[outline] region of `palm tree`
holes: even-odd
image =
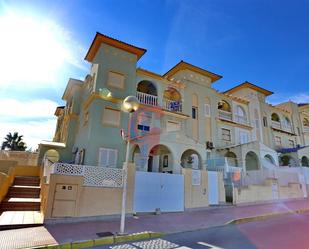
[[[13,136],[12,133],[9,132],[4,139],[5,139],[2,144],[1,148],[2,150],[6,149],[16,151],[25,151],[25,150],[27,147],[25,143],[22,140],[23,135],[18,135],[18,132],[14,132]]]

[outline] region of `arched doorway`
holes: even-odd
[[[157,90],[155,85],[151,82],[146,80],[142,80],[144,81],[139,82],[137,86],[137,91],[136,96],[141,103],[144,104],[148,105],[157,106],[158,104]]]
[[[275,161],[273,157],[270,155],[268,154],[264,156],[264,159],[270,163],[275,165]]]
[[[304,156],[303,156],[301,160],[301,162],[302,166],[307,167],[309,167],[309,161],[308,157]]]
[[[227,158],[227,160],[228,166],[237,167],[238,165],[237,157],[236,154],[230,151],[225,154],[225,158]]]
[[[172,173],[173,169],[173,165],[172,164],[173,160],[172,158],[172,154],[168,147],[164,145],[156,145],[150,150],[149,155],[148,163],[148,167],[147,171],[150,172],[163,172]]]
[[[58,151],[57,151],[53,149],[50,149],[46,151],[44,155],[44,159],[46,159],[50,162],[53,163],[58,162],[60,157]]]
[[[297,166],[297,162],[294,158],[289,155],[284,155],[280,157],[280,166],[284,166],[295,167]]]
[[[251,151],[246,154],[245,162],[246,164],[246,170],[258,170],[259,168],[259,161],[258,157],[255,152]]]
[[[181,160],[181,166],[184,168],[201,169],[202,169],[202,162],[201,157],[199,154],[199,153],[192,149],[188,149],[182,153]]]

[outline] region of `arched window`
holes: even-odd
[[[280,122],[280,119],[278,114],[277,113],[273,113],[271,116],[271,120],[276,122]]]
[[[153,82],[148,81],[144,80],[140,82],[139,82],[137,86],[137,89],[136,96],[141,103],[144,104],[148,105],[157,106],[158,104],[157,91],[156,87]]]
[[[236,108],[236,113],[235,113],[236,115],[235,116],[236,122],[244,124],[248,122],[247,121],[246,113],[243,107],[239,105]]]
[[[224,100],[222,100],[218,102],[218,109],[226,112],[231,112],[231,107],[229,103]]]
[[[181,95],[175,88],[169,87],[164,91],[163,98],[163,102],[164,106],[167,110],[181,112],[182,110],[182,99]]]

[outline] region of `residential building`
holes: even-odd
[[[70,79],[62,98],[66,102],[66,106],[58,107],[55,113],[58,119],[57,126],[53,142],[41,142],[39,160],[42,160],[47,151],[60,154],[55,161],[115,168],[121,168],[125,159],[126,139],[130,140],[131,145],[129,159],[134,162],[138,171],[180,173],[182,168],[205,169],[213,164],[215,166],[225,158],[230,166],[240,167],[246,170],[260,169],[264,164],[291,166],[309,166],[309,113],[309,104],[297,104],[290,101],[274,106],[267,103],[266,99],[272,92],[249,82],[245,82],[222,93],[217,91],[213,86],[222,76],[186,62],[181,61],[162,75],[137,67],[138,60],[145,54],[146,50],[101,34],[97,33],[89,49],[85,58],[91,65],[90,73],[82,80]],[[136,96],[140,102],[140,106],[129,121],[129,115],[121,110],[122,100],[129,95]]]

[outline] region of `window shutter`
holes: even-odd
[[[205,117],[210,117],[210,105],[209,104],[206,104],[204,105]]]
[[[110,149],[109,152],[108,161],[108,165],[106,166],[111,167],[116,167],[117,163],[117,156],[118,152],[117,154],[118,151],[113,149]]]
[[[99,153],[99,165],[105,167],[108,165],[108,149],[104,148],[100,148]]]
[[[108,85],[121,89],[125,88],[124,87],[124,76],[118,73],[110,72],[108,74]]]

